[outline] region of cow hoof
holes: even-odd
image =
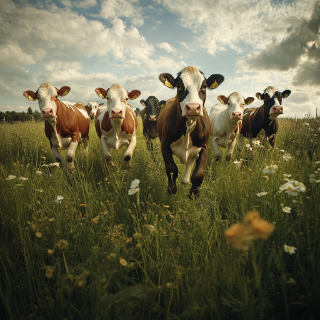
[[[215,158],[216,161],[220,161],[221,159],[221,155],[216,155]]]
[[[229,162],[231,158],[231,155],[227,155],[226,157],[226,161],[228,161]]]
[[[193,199],[197,199],[200,195],[200,188],[194,188],[196,189],[191,188],[189,193],[188,197],[193,200]]]
[[[188,186],[190,183],[190,181],[186,181],[182,180],[181,182],[181,186],[184,187]]]
[[[174,186],[171,188],[168,186],[167,190],[169,194],[176,194],[177,190],[176,184],[175,186]]]
[[[127,162],[131,160],[131,156],[129,155],[126,156],[122,159]]]
[[[114,167],[114,164],[112,160],[107,160],[106,163],[108,167]]]
[[[67,162],[66,168],[68,169],[72,169],[71,170],[75,168],[74,163],[72,162]]]

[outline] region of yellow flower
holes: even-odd
[[[53,275],[53,267],[51,266],[47,266],[45,271],[45,275],[47,278],[51,278]]]
[[[36,237],[41,238],[41,232],[37,232],[35,233]]]
[[[269,223],[268,221],[261,219],[259,213],[255,211],[251,211],[245,215],[243,223],[238,223],[230,227],[225,233],[228,244],[233,246],[235,249],[248,250],[251,243],[256,240],[261,239],[267,240],[273,231],[275,227],[273,223]]]
[[[120,259],[120,264],[125,267],[126,265],[127,267],[127,261],[125,259],[121,258]]]
[[[53,254],[54,252],[54,250],[52,249],[48,249],[47,253],[48,251],[48,254]]]

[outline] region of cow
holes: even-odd
[[[147,145],[148,150],[153,150],[153,145],[151,140],[156,138],[158,137],[157,128],[157,118],[160,112],[161,108],[163,108],[166,103],[165,99],[160,102],[159,101],[155,96],[150,96],[145,100],[140,100],[140,103],[145,107],[140,113],[141,119],[142,117],[143,127],[143,134],[145,137]]]
[[[169,73],[162,73],[159,77],[160,81],[166,86],[172,89],[177,87],[177,96],[166,101],[166,105],[160,113],[158,118],[157,129],[161,145],[161,149],[165,165],[166,172],[168,179],[168,185],[167,190],[169,194],[175,194],[177,191],[176,181],[178,174],[178,169],[173,159],[173,154],[177,156],[182,164],[186,164],[186,170],[181,182],[183,184],[189,184],[191,171],[195,162],[197,163],[191,177],[191,181],[192,185],[189,194],[189,198],[197,198],[200,194],[200,186],[204,178],[205,169],[208,153],[208,144],[210,133],[210,121],[206,110],[204,106],[206,97],[206,87],[213,89],[217,88],[224,80],[223,76],[219,74],[213,74],[207,80],[199,69],[190,66],[184,68],[175,78]]]
[[[134,111],[137,118],[140,114],[141,112],[141,110],[139,108],[136,108]]]
[[[281,92],[272,86],[269,86],[265,89],[263,94],[259,93],[260,92],[256,93],[256,97],[264,102],[262,106],[258,108],[248,108],[244,110],[244,112],[242,124],[242,128],[240,132],[239,145],[238,145],[240,152],[242,149],[243,136],[249,139],[252,148],[252,144],[254,138],[255,140],[259,134],[262,135],[263,141],[260,141],[264,144],[268,141],[273,148],[276,140],[276,135],[278,128],[278,122],[277,117],[283,113],[282,100],[286,98],[291,94],[291,90],[286,90]]]
[[[242,120],[243,116],[244,106],[250,104],[254,101],[254,97],[249,97],[245,99],[241,94],[234,92],[227,97],[220,95],[217,97],[221,104],[225,106],[214,105],[211,110],[209,116],[211,128],[211,132],[212,142],[214,150],[214,155],[216,160],[221,160],[221,155],[219,150],[219,146],[225,148],[228,146],[228,151],[226,155],[226,160],[229,161],[236,143],[236,137],[240,132],[242,125]]]
[[[124,153],[122,163],[122,168],[129,169],[131,165],[130,159],[131,160],[136,144],[136,139],[137,119],[131,105],[127,103],[129,99],[133,100],[139,97],[142,93],[138,90],[132,90],[130,93],[118,84],[114,84],[106,90],[102,88],[96,88],[95,91],[100,98],[107,100],[107,106],[98,109],[95,119],[95,125],[97,134],[100,139],[104,156],[106,159],[107,165],[113,167],[114,165],[112,156],[110,152],[110,148],[117,150],[124,146],[129,146]]]
[[[45,136],[49,139],[51,148],[56,161],[60,163],[61,167],[65,167],[65,161],[59,153],[58,148],[63,150],[68,148],[66,156],[67,167],[73,170],[75,154],[78,144],[84,141],[84,148],[86,153],[88,151],[89,137],[89,117],[84,107],[81,102],[76,102],[60,101],[57,97],[66,95],[70,92],[71,88],[67,86],[64,86],[59,89],[48,83],[43,83],[36,92],[29,90],[24,92],[23,94],[28,100],[33,101],[38,100],[39,106],[41,113],[41,117],[45,122]]]
[[[95,119],[95,116],[98,108],[104,104],[104,103],[97,104],[96,102],[89,102],[85,107],[90,118],[91,119]]]

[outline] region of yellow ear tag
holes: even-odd
[[[249,105],[253,102],[251,101],[250,101],[246,104]]]
[[[215,79],[215,81],[210,87],[210,89],[213,89],[218,87],[218,83],[216,81]]]
[[[137,98],[137,95],[135,95],[130,99],[133,100]]]
[[[171,88],[173,88],[172,84],[166,79],[164,84],[168,87]]]
[[[103,99],[104,99],[104,97],[100,92],[99,97]]]
[[[36,100],[29,95],[28,100],[30,101],[34,101]]]
[[[222,98],[219,100],[221,104],[225,104]]]
[[[288,94],[286,94],[282,97],[284,98],[288,97]]]
[[[164,104],[162,104],[161,103],[160,108],[162,108],[166,105]]]
[[[64,96],[68,94],[70,92],[66,91],[61,95]]]
[[[260,96],[259,94],[258,99],[262,100],[261,95]]]
[[[145,106],[145,104],[146,103],[142,102],[142,105]]]

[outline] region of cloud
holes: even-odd
[[[175,51],[170,44],[166,42],[162,42],[162,43],[157,44],[157,48],[158,47],[165,50],[170,53],[170,52],[174,52]]]
[[[106,0],[102,2],[100,16],[108,20],[112,20],[116,18],[122,17],[130,19],[133,24],[137,26],[143,26],[144,22],[141,14],[142,8],[139,4],[138,0]]]
[[[315,2],[314,9],[310,19],[302,19],[295,28],[289,28],[285,36],[281,40],[273,39],[271,43],[267,44],[266,48],[260,52],[258,52],[248,55],[243,61],[243,66],[252,70],[273,70],[286,71],[294,68],[295,74],[293,78],[293,84],[297,86],[304,85],[320,85],[320,74],[319,70],[320,64],[320,35],[319,31],[320,23],[320,2]]]

